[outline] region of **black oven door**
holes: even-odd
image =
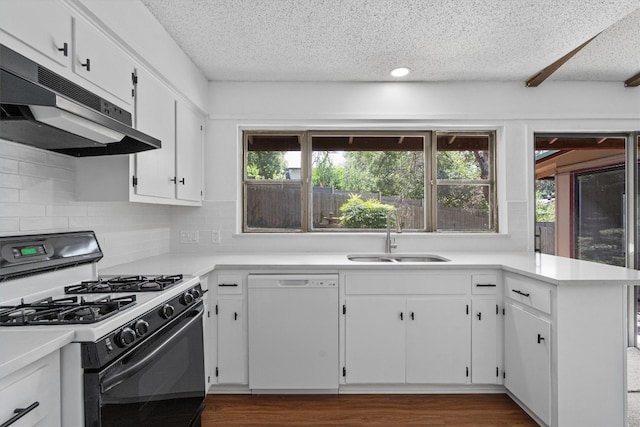
[[[131,351],[101,370],[94,372],[85,372],[85,420],[87,426],[106,427],[144,426],[183,427],[200,425],[200,415],[204,407],[205,391],[203,347],[203,305],[201,301],[191,309],[183,313],[164,328],[157,332]]]

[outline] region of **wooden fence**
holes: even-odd
[[[301,193],[299,185],[279,184],[272,185],[248,185],[246,199],[247,207],[247,225],[251,228],[271,228],[294,229],[301,227]],[[382,196],[378,193],[359,193],[350,191],[334,190],[330,188],[313,187],[313,210],[312,215],[314,228],[341,228],[337,219],[340,215],[340,207],[349,199],[352,194],[358,194],[363,200],[376,199],[383,203],[396,206],[404,229],[424,229],[424,206],[422,200],[402,200],[398,197]],[[438,210],[438,228],[446,230],[486,230],[488,226],[488,213],[461,208],[439,208]]]

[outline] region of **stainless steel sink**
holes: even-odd
[[[451,261],[448,259],[437,255],[429,254],[357,254],[355,255],[347,255],[347,257],[350,261],[359,262],[372,262],[395,263],[411,262],[416,263],[421,263],[444,262]]]

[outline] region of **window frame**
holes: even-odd
[[[302,130],[247,129],[242,129],[243,152],[242,159],[242,233],[257,233],[353,233],[372,232],[381,233],[385,229],[361,229],[313,228],[312,160],[313,154],[312,140],[314,136],[419,136],[424,138],[423,154],[424,158],[424,193],[423,228],[407,230],[412,233],[479,234],[498,234],[498,217],[496,171],[496,130],[395,130],[370,129]],[[277,228],[249,228],[247,224],[247,184],[259,185],[290,184],[300,182],[301,194],[301,209],[300,228],[293,229]],[[247,161],[249,149],[249,138],[253,135],[297,136],[300,143],[301,166],[301,175],[299,180],[249,180],[247,176]],[[486,230],[465,229],[457,230],[437,230],[437,207],[438,185],[489,185],[489,219],[491,226]],[[443,135],[488,136],[489,166],[489,177],[485,180],[437,180],[437,137]]]

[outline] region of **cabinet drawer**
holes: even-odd
[[[12,425],[19,426],[60,426],[60,365],[59,352],[55,352],[0,380],[0,422],[4,422],[10,419],[14,415],[14,410],[27,408],[37,402],[37,406]]]
[[[217,278],[217,293],[220,295],[239,294],[243,294],[243,284],[242,275],[219,275]]]
[[[493,274],[473,274],[472,277],[472,294],[482,295],[485,294],[496,294],[496,290],[498,285],[497,275]]]
[[[539,284],[527,279],[518,277],[509,276],[505,277],[506,289],[506,296],[514,300],[532,307],[548,314],[551,314],[551,290],[547,285]]]
[[[400,272],[396,274],[361,274],[347,275],[345,286],[345,293],[359,295],[405,295],[409,294],[422,295],[456,295],[467,294],[469,291],[469,275],[446,275],[404,274]]]

